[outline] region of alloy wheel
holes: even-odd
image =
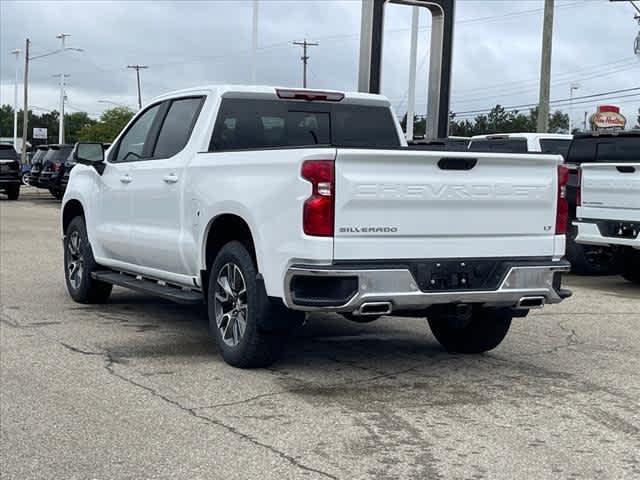
[[[68,279],[71,286],[76,291],[81,285],[84,269],[84,256],[82,250],[82,239],[78,231],[73,231],[70,235],[67,244],[68,255],[67,270]]]
[[[224,265],[220,270],[217,277],[214,296],[214,304],[216,321],[217,327],[225,344],[231,347],[235,347],[241,340],[246,330],[248,310],[246,284],[244,277],[240,268],[234,263],[231,262]]]

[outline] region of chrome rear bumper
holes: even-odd
[[[557,273],[568,272],[571,265],[564,260],[538,265],[511,266],[500,282],[498,288],[491,290],[457,290],[432,292],[420,290],[412,273],[408,269],[394,268],[365,268],[344,269],[331,266],[319,266],[297,265],[290,267],[285,276],[285,305],[293,310],[352,313],[356,315],[369,314],[387,314],[393,311],[421,310],[437,304],[480,304],[493,307],[507,307],[527,309],[541,307],[546,303],[555,304],[570,296],[571,292],[560,288],[559,279],[554,282]],[[332,278],[337,282],[342,277],[357,278],[357,286],[352,294],[341,303],[330,305],[317,305],[301,304],[292,292],[292,280],[297,276],[326,278],[330,282]]]

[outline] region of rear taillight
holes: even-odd
[[[60,168],[61,164],[55,163],[52,164],[52,169],[54,172],[58,172]]]
[[[339,92],[314,91],[310,90],[280,89],[276,89],[277,96],[282,99],[317,101],[339,102],[343,100],[345,96],[343,93]]]
[[[310,160],[303,162],[301,170],[301,177],[312,183],[312,191],[311,196],[304,202],[303,217],[303,229],[305,234],[311,236],[332,237],[334,233],[334,160]]]
[[[567,233],[569,212],[569,206],[567,198],[567,187],[569,179],[569,169],[564,165],[560,165],[558,168],[558,183],[557,200],[556,223],[555,233],[558,235],[563,235]]]
[[[581,206],[582,204],[582,169],[578,167],[577,173],[577,177],[576,196],[576,206]]]

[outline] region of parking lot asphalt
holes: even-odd
[[[109,304],[98,306],[75,305],[67,295],[63,282],[62,253],[58,222],[60,205],[45,192],[26,187],[17,203],[0,199],[0,369],[1,479],[484,479],[622,479],[640,478],[640,288],[617,277],[568,277],[566,283],[574,292],[573,298],[515,321],[508,337],[498,349],[480,356],[449,355],[439,347],[423,319],[385,318],[364,326],[331,315],[315,315],[297,332],[282,360],[270,369],[243,371],[225,365],[208,339],[206,317],[202,308],[187,308],[116,288]]]

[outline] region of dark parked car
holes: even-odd
[[[75,160],[73,158],[73,154],[75,150],[75,146],[70,152],[69,155],[58,171],[57,174],[52,177],[50,189],[56,198],[62,198],[67,187],[71,171],[76,164]],[[102,148],[106,151],[111,144],[109,143],[104,143]]]
[[[566,163],[571,171],[567,188],[567,196],[569,203],[569,212],[570,226],[575,219],[578,196],[580,188],[580,171],[579,166],[584,163],[601,163],[640,162],[640,129],[630,131],[606,132],[591,132],[576,134],[569,148],[566,158]],[[608,247],[576,244],[574,240],[578,230],[575,226],[571,226],[567,236],[567,257],[571,263],[573,271],[583,274],[596,274],[615,273],[616,266],[614,259],[614,251]]]
[[[27,177],[27,182],[29,185],[38,186],[39,177],[41,172],[44,158],[49,148],[49,145],[42,145],[37,147],[37,148],[31,159],[31,168],[29,173]]]
[[[59,190],[55,189],[52,183],[54,178],[63,167],[73,149],[73,145],[59,145],[49,145],[49,149],[44,157],[42,169],[36,186],[40,188],[48,189],[53,196],[57,198],[62,198],[62,194]]]
[[[8,144],[0,144],[0,190],[7,194],[7,195],[10,200],[18,200],[21,183],[20,174],[20,163],[18,159],[18,156],[13,146]]]

